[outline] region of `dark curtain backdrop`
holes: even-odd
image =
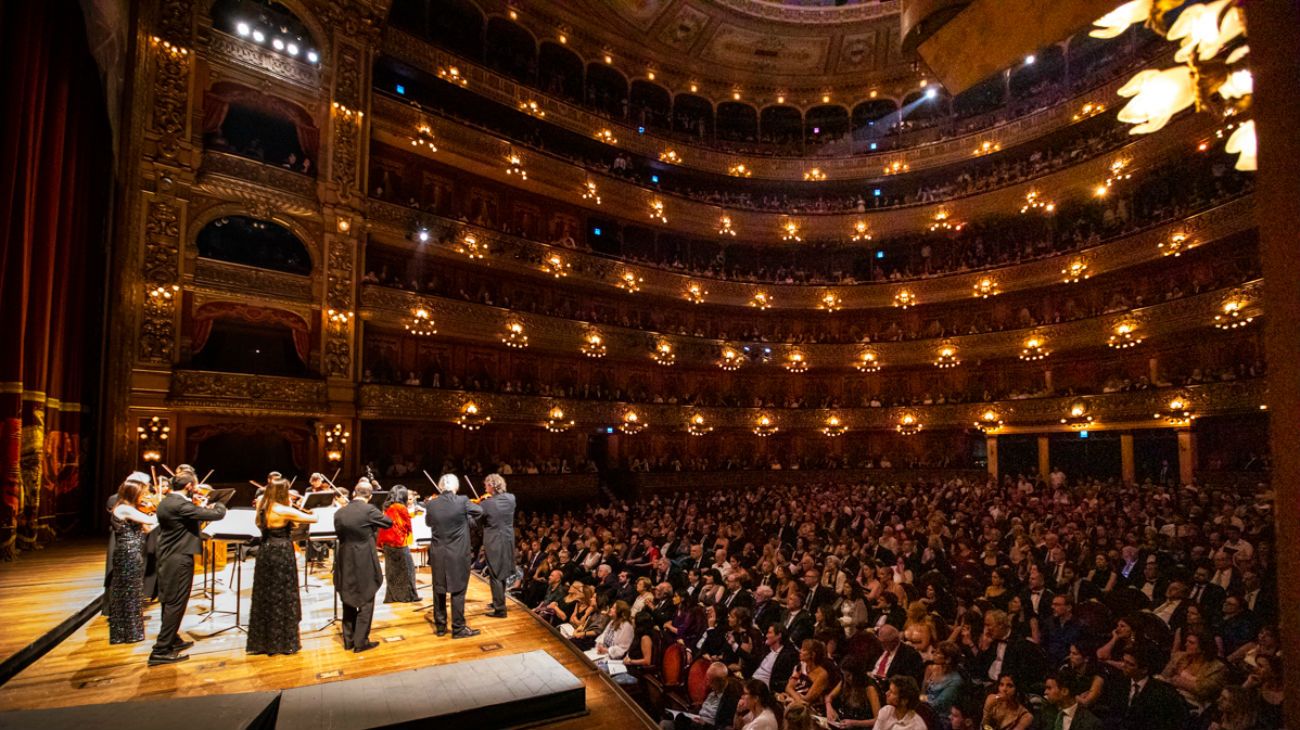
[[[107,204],[111,191],[111,142],[99,72],[90,56],[79,6],[75,0],[0,2],[0,97],[6,100],[6,112],[0,116],[0,361],[0,559],[12,558],[17,550],[34,548],[74,525],[85,509],[87,491],[81,487],[86,450],[82,440],[102,368],[99,338]]]

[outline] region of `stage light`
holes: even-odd
[[[426,243],[430,241],[431,236],[430,232],[426,229],[421,228],[417,233],[417,239],[422,243]]]
[[[264,42],[265,36],[261,30],[254,29],[252,32],[252,37],[255,42],[260,43]]]
[[[308,50],[306,56],[308,61],[312,63],[317,63],[319,60],[319,56],[316,51],[312,50]]]
[[[927,88],[924,95],[926,99],[932,100],[936,98],[938,93],[936,88],[932,87]]]
[[[299,53],[299,47],[293,43],[289,43],[286,45],[286,49],[289,54],[296,57]]]
[[[1036,56],[1032,54],[1025,56],[1024,61],[1025,65],[1031,65],[1035,64],[1036,60]]]
[[[405,95],[406,91],[404,85],[398,83],[395,87],[395,91],[400,95]]]
[[[273,48],[278,51],[282,51],[286,48],[283,40],[277,37],[273,39],[272,44]]]
[[[242,37],[247,37],[251,34],[251,29],[247,22],[242,22],[237,23],[236,28],[238,35]]]

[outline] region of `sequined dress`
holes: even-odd
[[[113,570],[109,592],[108,620],[110,632],[110,644],[143,642],[144,632],[142,608],[145,561],[144,549],[145,535],[142,524],[112,516],[111,521],[115,536],[115,546],[112,558]]]
[[[262,528],[262,542],[256,561],[246,646],[246,652],[254,654],[293,654],[300,649],[299,625],[301,618],[301,607],[298,590],[296,560],[291,536],[292,524],[276,528]]]

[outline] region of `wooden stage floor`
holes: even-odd
[[[483,617],[490,596],[487,583],[472,577],[465,606],[469,626],[483,630],[477,638],[458,640],[436,636],[418,604],[377,604],[371,636],[381,646],[359,655],[343,649],[337,626],[321,628],[334,614],[329,570],[313,571],[309,590],[299,589],[303,604],[302,651],[291,656],[246,655],[242,631],[231,630],[203,639],[208,633],[234,624],[234,616],[219,614],[203,619],[211,601],[198,595],[199,576],[181,632],[196,641],[186,662],[149,668],[146,661],[160,618],[156,603],[147,610],[145,643],[109,645],[106,618],[97,616],[0,688],[0,708],[15,710],[281,689],[536,650],[546,651],[585,684],[589,715],[548,725],[557,729],[657,727],[633,701],[570,645],[517,604],[512,604],[506,620]],[[7,642],[21,648],[41,633],[84,606],[102,581],[104,545],[78,544],[52,548],[0,568],[0,622],[8,629],[17,623],[30,626],[28,640]],[[216,609],[233,611],[235,594],[230,567],[219,573]],[[241,596],[242,616],[246,622],[255,560],[245,563]],[[421,595],[429,601],[428,572],[423,568]],[[39,621],[27,619],[34,615],[47,618]]]

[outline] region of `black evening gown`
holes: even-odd
[[[414,562],[408,547],[384,547],[383,551],[384,557],[384,572],[386,588],[384,603],[418,602],[420,598],[416,590]]]
[[[246,646],[246,652],[256,654],[292,654],[300,650],[299,624],[301,619],[301,609],[297,579],[297,567],[291,535],[292,524],[276,528],[262,528],[262,542],[256,560]]]
[[[143,614],[142,610],[145,558],[144,553],[145,535],[142,524],[112,516],[111,520],[115,541],[112,558],[113,568],[109,591],[108,606],[108,619],[111,644],[141,642],[144,638]]]

